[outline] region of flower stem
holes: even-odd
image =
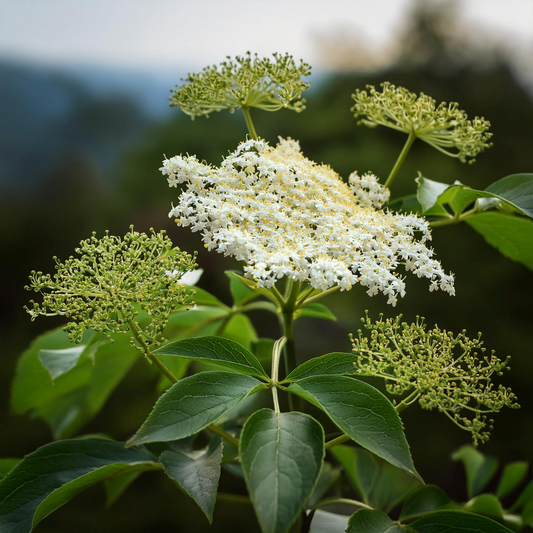
[[[294,318],[294,312],[296,309],[296,303],[301,287],[301,282],[292,282],[287,298],[282,305],[282,320],[283,334],[287,341],[285,347],[285,368],[287,376],[297,366],[296,361],[296,354],[293,328]],[[293,395],[289,395],[289,406],[291,411],[302,411],[303,407],[303,403],[300,398]]]
[[[176,383],[178,380],[170,370],[151,352],[148,346],[144,340],[141,336],[139,331],[136,325],[133,321],[128,321],[128,324],[133,335],[135,339],[141,347],[147,359],[151,362],[155,364],[161,371],[172,383]]]
[[[385,187],[390,188],[391,185],[395,177],[402,165],[409,151],[411,146],[416,138],[416,136],[412,131],[409,135],[407,140],[394,166],[389,175],[385,184]]]
[[[321,299],[329,294],[334,293],[341,288],[337,285],[325,290],[320,293],[313,296],[300,299],[297,303],[296,308],[304,307]]]
[[[420,395],[420,393],[416,388],[415,391],[401,401],[396,407],[396,411],[399,413],[401,412],[415,401]]]
[[[246,122],[248,129],[250,138],[257,140],[258,138],[257,134],[254,127],[251,117],[250,112],[248,107],[242,107],[242,108]]]

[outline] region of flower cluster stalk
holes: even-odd
[[[416,135],[412,132],[411,132],[399,156],[384,185],[386,188],[390,188],[393,181],[400,169],[409,152],[410,149],[416,138]]]

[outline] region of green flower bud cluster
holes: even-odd
[[[204,68],[200,73],[189,74],[185,81],[189,82],[172,91],[171,106],[179,106],[184,112],[192,117],[204,115],[227,108],[232,112],[238,108],[258,108],[268,111],[276,111],[282,108],[286,108],[299,112],[305,109],[305,100],[301,98],[302,93],[310,86],[310,82],[304,82],[299,79],[310,74],[311,66],[301,61],[298,66],[291,55],[273,54],[274,60],[253,56],[248,52],[244,57],[237,56],[234,61],[229,57],[219,66],[215,65]]]
[[[178,306],[190,304],[185,288],[179,281],[181,276],[195,267],[195,258],[174,247],[164,231],[157,233],[152,229],[150,235],[135,232],[132,225],[124,238],[110,236],[108,232],[99,240],[94,232],[92,237],[81,242],[76,250],[78,257],[71,256],[63,264],[54,256],[56,272],[54,276],[33,271],[30,276],[31,284],[25,289],[42,294],[42,304],[30,300],[30,306],[25,308],[33,320],[38,316],[63,315],[73,320],[64,328],[73,342],[80,343],[85,329],[92,329],[109,336],[114,333],[126,333],[131,330],[140,334],[147,345],[163,342],[162,333],[170,313]],[[150,316],[151,320],[143,329],[134,321],[140,308]]]
[[[351,337],[354,352],[357,356],[356,374],[380,377],[386,380],[386,390],[393,395],[410,394],[396,407],[399,411],[418,400],[423,409],[436,409],[446,415],[457,425],[472,434],[474,444],[488,440],[492,422],[485,417],[489,413],[497,412],[504,407],[517,408],[516,397],[508,387],[494,385],[492,379],[493,375],[501,376],[504,369],[510,370],[507,366],[510,356],[502,361],[493,353],[486,355],[481,338],[469,339],[463,331],[457,335],[436,326],[427,332],[423,317],[411,325],[401,321],[401,315],[394,319],[380,319],[374,323],[366,316],[362,321],[369,332],[366,337],[360,329],[357,338]]]
[[[448,156],[459,158],[460,162],[473,162],[476,155],[492,145],[488,141],[492,134],[487,132],[491,124],[481,116],[469,121],[466,112],[459,109],[457,103],[442,103],[437,106],[434,99],[422,93],[418,96],[404,88],[386,82],[381,84],[383,92],[379,92],[372,86],[367,86],[368,91],[358,89],[351,97],[356,101],[351,110],[355,113],[355,117],[364,117],[358,122],[370,127],[382,125],[417,137]]]

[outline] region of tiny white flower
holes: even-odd
[[[419,277],[431,279],[431,290],[439,288],[453,294],[453,275],[447,275],[424,242],[431,239],[428,223],[415,215],[400,215],[378,209],[388,199],[389,191],[382,186],[372,174],[350,175],[349,186],[328,166],[316,164],[303,156],[296,140],[282,139],[275,149],[262,140],[249,140],[243,143],[216,168],[201,163],[193,156],[177,156],[164,161],[161,171],[168,179],[170,186],[184,185],[184,191],[170,213],[179,225],[201,232],[206,247],[245,262],[244,274],[264,287],[272,287],[282,276],[307,283],[323,291],[335,285],[347,291],[357,282],[366,287],[370,296],[381,292],[388,296],[388,303],[394,305],[405,293],[405,282],[395,271],[400,263]]]

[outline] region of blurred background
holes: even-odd
[[[93,230],[123,235],[131,223],[140,231],[167,229],[175,244],[188,251],[199,250],[199,265],[206,271],[199,284],[229,304],[229,291],[223,270],[241,267],[236,262],[205,250],[198,235],[176,227],[166,216],[176,195],[158,171],[163,157],[188,152],[215,165],[247,135],[243,117],[224,113],[193,121],[167,102],[169,91],[187,73],[248,50],[262,55],[289,52],[314,66],[305,112],[252,113],[258,134],[274,143],[279,135],[299,139],[305,156],[329,164],[346,179],[353,170],[387,177],[406,139],[396,131],[358,127],[350,111],[354,89],[386,80],[444,101],[457,101],[470,117],[483,116],[491,121],[494,145],[471,166],[439,154],[423,143],[416,143],[393,186],[394,196],[412,193],[418,169],[429,179],[451,183],[456,179],[480,190],[506,175],[533,170],[533,4],[530,0],[396,1],[315,0],[259,3],[239,1],[134,1],[0,0],[0,208],[1,288],[0,457],[18,457],[53,439],[44,422],[10,413],[9,394],[18,356],[35,336],[61,322],[42,319],[32,323],[22,308],[30,296],[23,289],[31,269],[53,271],[53,254],[65,259]],[[299,320],[296,331],[300,361],[331,351],[350,351],[348,333],[356,331],[366,308],[374,318],[381,310],[388,317],[402,312],[408,321],[421,314],[430,323],[457,332],[465,328],[472,337],[481,331],[487,347],[502,357],[512,355],[511,368],[503,380],[517,393],[522,409],[496,414],[492,438],[481,450],[504,461],[532,459],[533,439],[533,272],[501,256],[467,225],[435,228],[433,245],[445,269],[456,273],[456,297],[427,292],[427,283],[408,277],[406,296],[393,311],[381,296],[370,298],[359,287],[326,300],[339,319],[335,322]],[[101,487],[94,487],[39,524],[37,532],[88,531],[141,532],[201,531],[208,528],[200,511],[162,476],[145,473],[113,507],[104,509]],[[469,438],[443,416],[413,406],[403,417],[415,463],[426,482],[440,484],[453,498],[466,499],[462,470],[449,456]],[[154,388],[143,386],[144,362],[140,360],[110,398],[104,409],[81,433],[105,432],[120,440],[129,437],[143,421],[155,400]],[[218,503],[211,532],[228,531],[227,521],[241,514],[245,532],[257,530],[250,507]],[[260,336],[277,336],[258,313]]]

